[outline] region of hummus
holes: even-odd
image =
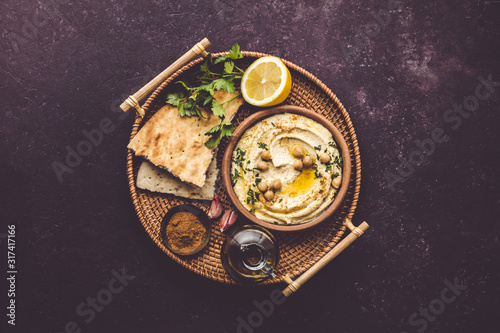
[[[342,175],[342,161],[339,151],[331,133],[324,126],[309,118],[295,114],[286,113],[274,115],[255,124],[244,133],[237,144],[232,157],[231,174],[234,191],[242,205],[260,219],[269,223],[282,224],[298,224],[310,221],[324,212],[333,201],[337,192]],[[281,187],[265,197],[263,192],[258,187],[259,183],[271,184],[276,180],[281,181]],[[313,160],[313,165],[308,167],[304,165],[299,171],[295,169],[293,163],[307,156]],[[303,152],[303,157],[294,154],[296,148]],[[264,154],[268,160],[263,160],[261,155],[263,151],[269,151]],[[267,163],[266,168],[259,168],[263,162]],[[320,160],[330,160],[325,163]]]

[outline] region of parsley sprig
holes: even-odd
[[[229,100],[221,104],[214,97],[215,92],[221,90],[231,94],[236,92],[235,84],[234,80],[242,78],[244,71],[236,65],[235,60],[243,58],[238,43],[235,43],[227,55],[221,56],[214,58],[209,54],[202,64],[199,69],[190,80],[175,82],[181,86],[181,90],[167,94],[166,103],[177,107],[180,116],[184,116],[191,117],[196,116],[204,118],[200,108],[210,108],[211,112],[222,120],[220,124],[213,127],[205,134],[211,138],[204,144],[210,149],[216,148],[223,136],[232,136],[233,126],[230,122],[224,122],[226,108],[228,104],[242,93],[240,93]]]

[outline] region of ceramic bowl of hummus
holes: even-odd
[[[230,140],[224,155],[222,166],[223,181],[229,196],[236,209],[251,221],[268,229],[283,231],[295,231],[312,227],[328,219],[340,205],[346,194],[350,180],[351,168],[350,154],[346,143],[339,130],[328,120],[316,112],[296,106],[282,106],[254,113],[238,126]]]

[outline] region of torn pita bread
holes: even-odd
[[[210,111],[202,110],[204,118],[196,117],[181,117],[178,113],[178,109],[170,105],[166,105],[159,110],[140,130],[129,144],[128,148],[134,151],[137,156],[142,156],[155,165],[168,171],[182,181],[201,187],[205,184],[207,170],[212,160],[214,151],[208,148],[203,144],[210,138],[204,134],[213,127],[221,123],[220,119]],[[238,109],[243,103],[243,99],[240,95],[228,104],[225,110],[226,115],[224,121],[231,121]],[[229,94],[223,91],[217,91],[214,96],[219,103],[224,103],[232,98],[237,94]]]
[[[137,187],[143,189],[156,192],[171,194],[191,199],[212,200],[215,195],[215,185],[219,171],[217,167],[217,162],[215,157],[210,164],[207,172],[205,184],[200,189],[200,187],[183,182],[166,171],[158,167],[147,161],[143,161],[139,169],[137,177]]]

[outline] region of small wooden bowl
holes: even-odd
[[[319,224],[331,216],[340,206],[347,192],[350,181],[351,173],[351,163],[350,154],[347,144],[339,130],[333,124],[320,114],[310,110],[300,107],[288,105],[281,106],[257,112],[245,119],[234,131],[223,157],[222,166],[222,176],[224,185],[228,193],[229,197],[236,209],[248,219],[253,222],[268,229],[280,231],[294,231],[303,230]],[[343,160],[342,175],[342,184],[334,200],[328,208],[319,216],[311,221],[292,225],[278,225],[266,222],[259,219],[247,210],[240,202],[235,193],[231,183],[231,167],[233,151],[244,132],[255,123],[272,115],[280,113],[292,113],[302,115],[320,123],[330,131],[339,148]]]
[[[174,253],[181,256],[187,256],[195,254],[199,252],[207,245],[210,238],[211,232],[210,222],[208,217],[204,211],[196,206],[183,204],[176,206],[169,210],[162,220],[161,229],[160,235],[164,245],[168,248]],[[206,229],[206,233],[202,240],[202,243],[197,247],[187,252],[182,252],[174,250],[166,236],[166,228],[169,223],[172,216],[179,212],[188,212],[194,214],[200,221]]]

